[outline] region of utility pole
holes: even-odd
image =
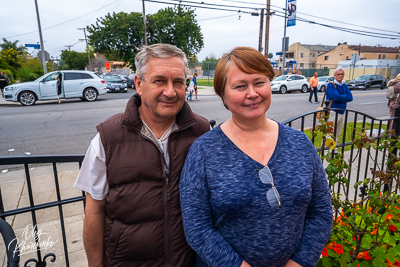
[[[268,59],[269,38],[269,33],[270,15],[271,15],[270,10],[270,0],[267,0],[266,20],[265,37],[265,45],[264,54]]]
[[[261,9],[260,25],[259,40],[258,50],[261,54],[262,50],[262,41],[263,29],[264,13],[264,9]]]
[[[145,9],[145,5],[144,0],[142,0],[143,12],[144,29],[144,40],[146,47],[147,45],[147,33],[146,20]]]
[[[46,62],[44,50],[44,44],[42,36],[42,32],[41,27],[39,13],[38,7],[37,0],[35,0],[35,4],[37,17],[39,33],[40,37],[40,41],[42,54],[42,61],[43,71],[45,75],[47,72]]]
[[[90,54],[88,46],[87,38],[86,33],[86,29],[84,28],[78,28],[78,30],[83,30],[84,32],[85,39],[84,39],[86,42],[86,48],[88,57],[90,70],[92,70],[91,60],[90,58]]]
[[[283,49],[282,62],[282,74],[285,74],[285,61],[286,45],[286,33],[287,17],[287,12],[288,4],[287,0],[285,0],[285,9],[284,30],[283,46],[282,51]]]
[[[68,48],[70,52],[70,48],[74,46],[72,45],[66,45],[63,47],[68,47]]]

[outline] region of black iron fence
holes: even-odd
[[[76,163],[78,170],[85,155],[46,155],[42,156],[30,156],[8,157],[0,157],[0,166],[17,166],[23,168],[24,172],[29,202],[28,206],[5,210],[2,189],[0,184],[0,218],[3,220],[10,219],[7,222],[12,225],[14,216],[21,214],[25,214],[30,213],[31,217],[32,229],[30,229],[23,235],[35,239],[29,241],[29,244],[25,243],[16,247],[17,240],[4,240],[6,244],[7,255],[9,266],[15,266],[16,258],[20,253],[22,249],[33,251],[31,246],[35,246],[37,258],[27,259],[24,266],[29,266],[30,263],[36,264],[30,266],[42,267],[46,266],[46,260],[55,261],[57,256],[48,249],[48,244],[44,243],[40,239],[41,230],[35,228],[38,224],[37,213],[42,210],[54,208],[58,208],[58,219],[60,223],[59,227],[61,232],[64,258],[61,262],[65,262],[65,266],[70,266],[69,252],[68,247],[65,222],[64,207],[69,204],[73,203],[82,202],[84,210],[85,202],[85,195],[82,191],[80,196],[63,198],[61,192],[58,174],[57,164],[64,163]],[[54,191],[56,195],[56,200],[37,204],[34,196],[31,175],[32,166],[37,166],[37,164],[51,164],[53,172],[54,187]],[[0,229],[3,234],[9,232],[5,227],[4,221]],[[60,259],[53,266],[64,266],[64,263],[60,265]],[[36,192],[35,196],[40,196],[40,192]],[[42,256],[44,250],[47,254]],[[14,249],[9,248],[10,244]]]
[[[56,259],[56,254],[51,251],[44,250],[40,241],[39,243],[40,234],[34,232],[36,258],[26,259],[25,267],[32,263],[40,267],[46,266],[46,259],[51,261],[58,260],[53,266],[70,266],[70,252],[66,234],[67,228],[65,222],[65,213],[64,209],[67,205],[74,204],[81,204],[79,212],[83,214],[85,203],[85,193],[78,190],[80,195],[65,198],[61,195],[59,172],[57,166],[62,163],[72,163],[77,165],[78,170],[85,155],[49,155],[42,156],[0,157],[0,166],[20,166],[24,172],[27,191],[28,192],[29,204],[24,207],[19,207],[12,209],[5,209],[2,194],[3,189],[0,182],[0,218],[12,225],[14,221],[9,219],[20,214],[30,214],[32,225],[38,225],[37,213],[43,210],[54,208],[58,210],[57,220],[60,222],[59,226],[62,238],[62,252],[58,253],[64,255],[64,259]],[[346,110],[344,114],[344,125],[342,134],[338,137],[338,150],[351,159],[353,158],[355,149],[353,143],[348,140],[353,140],[358,132],[358,128],[366,129],[368,136],[376,136],[379,145],[380,135],[387,130],[391,121],[395,122],[392,127],[396,130],[397,136],[400,132],[400,109],[397,109],[395,117],[383,119],[378,119],[363,113],[351,110]],[[37,164],[45,164],[52,167],[54,184],[55,200],[39,203],[33,197],[41,194],[34,194],[31,178],[31,168]],[[385,155],[377,150],[372,152],[370,147],[368,150],[360,153],[357,164],[352,168],[348,178],[351,182],[351,186],[362,179],[366,179],[370,170],[378,168],[385,169]],[[319,122],[317,118],[317,111],[312,111],[300,115],[285,121],[283,123],[291,127],[304,132],[313,132]],[[8,248],[8,252],[7,256],[11,266],[15,266],[16,258],[18,254]],[[321,145],[316,143],[317,139],[312,135],[311,140],[317,147]],[[0,223],[0,231],[10,231],[1,225],[5,223]],[[356,201],[359,192],[355,189],[353,193]],[[322,153],[330,148],[322,147]],[[336,114],[334,121],[337,122],[338,118]],[[9,243],[10,237],[5,242]],[[352,125],[352,127],[344,127],[348,125]],[[42,256],[43,251],[47,254]],[[373,157],[367,155],[372,153]],[[337,109],[331,109],[332,112]]]

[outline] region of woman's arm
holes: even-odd
[[[313,166],[312,197],[306,213],[305,224],[303,234],[299,245],[291,259],[299,265],[307,267],[316,266],[322,251],[331,234],[333,215],[329,188],[324,168],[320,159],[315,149],[312,147],[310,150],[312,155],[311,158]],[[310,141],[310,146],[312,145]],[[287,264],[292,264],[288,262]]]
[[[181,199],[182,213],[185,235],[188,243],[198,255],[208,266],[229,267],[246,267],[250,266],[240,257],[224,239],[214,225],[212,210],[210,202],[210,192],[208,187],[205,162],[205,158],[202,154],[201,143],[195,142],[190,149],[182,172],[180,186],[180,195]]]

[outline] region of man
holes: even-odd
[[[0,85],[1,93],[3,93],[3,89],[8,85],[4,75],[2,71],[0,69]]]
[[[347,85],[343,80],[344,76],[344,68],[337,68],[334,72],[334,82],[327,85],[326,98],[327,101],[333,100],[331,107],[332,108],[344,109],[333,112],[330,112],[330,116],[329,120],[335,122],[337,113],[337,120],[335,130],[336,132],[335,137],[335,141],[338,142],[338,138],[340,135],[343,126],[345,109],[347,108],[347,102],[353,101],[353,96]]]
[[[192,81],[193,81],[194,85],[195,96],[195,100],[199,100],[197,93],[197,78],[198,74],[196,73],[194,73]]]
[[[179,49],[169,44],[157,44],[143,47],[134,60],[137,72],[134,79],[137,93],[129,99],[125,112],[113,116],[97,126],[98,133],[92,141],[75,184],[77,188],[86,191],[86,202],[83,238],[89,266],[152,266],[195,266],[195,255],[186,242],[183,229],[180,206],[179,181],[181,172],[189,147],[195,139],[209,130],[210,126],[207,120],[192,112],[185,100],[185,83],[187,64],[186,55]]]
[[[313,77],[311,77],[309,82],[310,84],[310,88],[309,103],[312,103],[312,97],[314,93],[315,103],[319,103],[317,95],[318,79],[318,74],[319,73],[315,72]]]

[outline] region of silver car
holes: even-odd
[[[275,78],[271,83],[271,90],[274,91],[278,91],[282,94],[284,94],[288,92],[299,90],[303,93],[307,92],[309,88],[309,84],[307,80],[304,76],[300,75],[292,74],[294,75],[282,75]]]
[[[67,98],[80,98],[87,101],[95,101],[99,95],[103,95],[107,93],[107,89],[104,80],[100,79],[94,72],[87,71],[67,70],[62,71],[57,71],[46,74],[34,81],[10,85],[4,88],[4,99],[8,101],[20,102],[22,105],[27,106],[34,105],[37,100],[50,100],[57,99],[57,78],[61,72],[62,77],[61,84],[61,92],[60,99]]]
[[[318,83],[317,90],[323,92],[325,91],[329,82],[333,82],[334,80],[334,76],[320,76],[322,77],[318,77]]]

